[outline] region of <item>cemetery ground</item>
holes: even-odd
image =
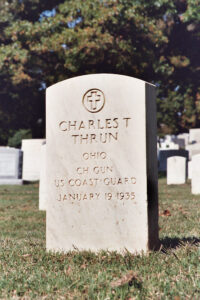
[[[172,299],[176,300],[183,299],[200,299],[200,270],[198,265],[200,253],[199,242],[199,206],[200,196],[191,195],[189,182],[183,185],[175,186],[166,186],[166,178],[159,178],[159,219],[161,246],[159,252],[150,252],[146,255],[133,255],[126,252],[123,256],[113,252],[101,252],[97,254],[86,252],[78,252],[76,248],[72,253],[64,254],[46,253],[45,246],[45,212],[38,211],[38,183],[21,186],[0,186],[0,226],[1,234],[0,257],[0,299],[113,299]]]

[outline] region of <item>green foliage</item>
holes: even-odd
[[[45,245],[45,212],[38,211],[38,184],[33,184],[21,186],[0,186],[0,229],[1,235],[0,246],[0,299],[78,299],[82,300],[89,299],[120,299],[124,300],[133,299],[153,299],[157,300],[164,299],[199,299],[200,295],[199,282],[199,233],[199,213],[198,209],[200,197],[191,195],[189,183],[178,186],[166,186],[166,179],[160,179],[159,184],[160,218],[159,222],[162,247],[159,252],[151,252],[146,255],[133,255],[129,253],[121,255],[114,252],[102,251],[97,254],[90,252],[80,252],[76,251],[65,254],[46,252]],[[133,280],[120,284],[120,279],[131,271],[134,275]],[[118,286],[112,287],[112,282],[119,282]]]
[[[23,128],[32,130],[33,137],[44,135],[44,85],[48,86],[61,80],[84,74],[97,73],[117,73],[136,77],[158,85],[158,125],[161,132],[163,125],[167,126],[171,132],[185,131],[191,127],[200,127],[200,99],[199,80],[200,76],[199,57],[200,48],[199,23],[199,0],[178,0],[174,1],[160,0],[155,1],[151,0],[84,0],[42,1],[36,0],[12,1],[2,0],[0,4],[0,25],[2,29],[0,35],[0,123],[4,136],[0,133],[0,143],[4,141],[6,136],[10,135],[8,128],[13,130]],[[41,12],[55,8],[55,14],[50,17],[41,16]],[[6,115],[5,119],[2,114]]]
[[[8,146],[12,147],[19,148],[21,147],[21,143],[22,139],[28,139],[32,138],[32,135],[30,130],[26,129],[21,129],[17,131],[13,136],[8,139]]]

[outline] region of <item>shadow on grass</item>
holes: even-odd
[[[35,184],[39,184],[39,183],[38,179],[37,181],[31,181],[23,180],[23,185],[30,185]]]
[[[162,239],[161,238],[160,242],[163,247],[164,251],[167,250],[171,249],[175,249],[186,243],[188,243],[192,245],[198,245],[199,242],[200,244],[200,239],[196,237],[179,238],[172,238],[166,237]]]

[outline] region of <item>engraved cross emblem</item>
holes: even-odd
[[[90,102],[90,109],[94,111],[97,109],[97,102],[101,101],[100,100],[101,95],[97,93],[99,92],[95,90],[94,90],[90,92],[92,93],[91,94],[87,96],[87,101]]]
[[[98,89],[89,89],[84,95],[82,101],[83,105],[87,111],[92,112],[90,113],[95,113],[100,111],[104,107],[105,101],[105,97],[102,91]]]

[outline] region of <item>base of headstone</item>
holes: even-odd
[[[23,184],[23,180],[21,179],[0,179],[0,185],[22,185]]]

